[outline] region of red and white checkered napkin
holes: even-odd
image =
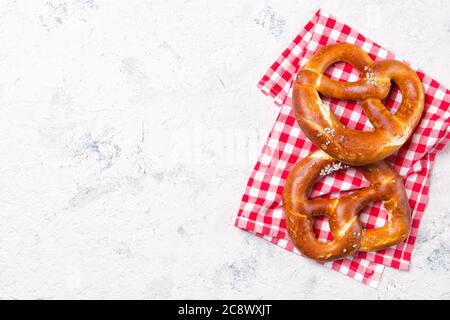
[[[289,46],[269,69],[258,84],[262,92],[270,97],[281,107],[279,114],[250,177],[243,197],[235,224],[236,226],[259,236],[292,252],[299,253],[294,247],[287,235],[282,207],[282,191],[286,178],[294,164],[317,148],[305,136],[296,122],[291,105],[291,85],[299,68],[307,62],[319,47],[338,42],[352,43],[362,48],[375,60],[386,59],[401,59],[323,11],[319,10]],[[413,216],[411,233],[408,239],[394,247],[376,252],[360,253],[342,260],[325,263],[324,265],[348,275],[370,286],[377,287],[385,265],[407,271],[420,222],[426,206],[430,174],[436,155],[445,145],[450,138],[450,91],[415,67],[411,66],[417,73],[423,84],[425,92],[425,108],[421,121],[412,136],[398,152],[387,159],[403,177]],[[325,177],[316,184],[312,196],[325,195],[334,196],[347,191],[366,187],[368,183],[356,169],[348,169]],[[372,127],[360,105],[355,102],[324,98],[324,103],[328,104],[343,124],[361,130]],[[386,221],[386,213],[382,205],[375,203],[361,214],[361,219],[367,228],[382,226]],[[340,63],[328,69],[326,73],[330,77],[345,81],[356,81],[359,73],[347,64]],[[323,217],[315,221],[315,230],[321,240],[332,239],[329,228]],[[395,110],[402,99],[397,87],[393,89],[384,104]]]

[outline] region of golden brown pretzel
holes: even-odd
[[[358,251],[371,251],[383,249],[404,240],[409,235],[411,215],[402,179],[385,161],[363,166],[357,168],[371,184],[369,187],[335,199],[317,198],[309,200],[309,195],[313,186],[320,177],[341,168],[341,163],[334,160],[322,150],[318,150],[296,164],[291,171],[287,179],[283,193],[283,205],[286,219],[287,231],[293,243],[304,255],[316,260],[326,261],[344,257]],[[382,200],[388,213],[388,221],[385,226],[374,229],[364,229],[359,220],[359,212],[372,202]],[[324,243],[318,240],[315,236],[313,230],[313,218],[319,216],[327,216],[334,241]]]
[[[385,158],[400,148],[407,140],[419,122],[423,110],[424,96],[422,85],[416,73],[406,65],[398,61],[390,60],[375,62],[361,49],[351,44],[343,43],[326,46],[317,51],[311,59],[300,70],[295,81],[293,91],[293,103],[296,116],[299,125],[312,142],[334,158],[342,162],[353,165],[362,165],[376,162]],[[319,93],[325,96],[341,99],[360,100],[363,108],[374,129],[373,131],[359,131],[346,127],[334,116],[329,107],[322,103]],[[351,64],[363,75],[357,82],[345,82],[333,80],[322,74],[329,66],[341,60]],[[394,115],[380,101],[388,96],[392,80],[397,84],[402,94],[402,103]]]

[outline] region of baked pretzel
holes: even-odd
[[[369,187],[335,199],[319,198],[309,199],[310,192],[317,180],[323,176],[342,168],[342,163],[336,161],[320,149],[296,164],[288,176],[283,193],[283,203],[288,233],[293,243],[304,255],[316,260],[327,261],[344,257],[359,251],[371,251],[383,249],[404,240],[408,236],[410,229],[411,214],[402,179],[391,166],[384,161],[373,164],[358,167],[366,179],[371,183]],[[372,202],[382,200],[388,214],[388,221],[385,226],[373,229],[364,229],[359,220],[359,213]],[[327,216],[333,238],[332,242],[322,242],[317,239],[313,231],[313,219],[318,216]]]
[[[396,151],[405,143],[419,122],[424,106],[424,95],[421,83],[416,73],[402,62],[391,60],[380,61],[374,62],[362,49],[350,44],[342,43],[323,47],[299,70],[293,89],[293,104],[297,120],[299,125],[306,135],[314,144],[339,161],[352,165],[364,165],[382,160]],[[319,94],[338,99],[346,99],[360,101],[367,116],[374,127],[374,131],[360,131],[346,127],[334,116],[329,107],[323,104]],[[335,81],[322,74],[329,66],[340,61],[348,62],[361,73],[362,77],[356,82]],[[402,103],[394,115],[384,106],[381,100],[387,97],[391,86],[391,80],[397,84],[402,94]]]

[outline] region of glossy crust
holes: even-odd
[[[283,203],[288,234],[295,245],[302,254],[316,260],[327,261],[345,257],[358,251],[375,251],[391,246],[406,239],[410,231],[411,215],[402,179],[390,165],[383,161],[373,164],[357,167],[371,184],[369,187],[335,199],[318,198],[309,199],[310,192],[317,180],[343,166],[320,149],[295,165],[288,176],[283,193]],[[385,226],[374,229],[363,229],[359,220],[359,213],[373,201],[383,201],[384,206],[388,213],[388,220]],[[317,239],[313,231],[313,221],[316,216],[327,216],[333,238],[331,242],[322,242]]]
[[[392,154],[402,146],[413,132],[419,121],[424,107],[424,93],[420,80],[415,72],[405,64],[394,60],[388,60],[375,62],[361,49],[351,44],[343,43],[326,46],[317,51],[305,66],[300,69],[293,90],[293,104],[298,124],[312,142],[334,158],[344,163],[352,165],[363,165],[379,161]],[[359,131],[346,127],[334,116],[329,107],[323,104],[319,93],[325,96],[341,99],[347,99],[360,101],[368,118],[374,127],[374,131]],[[344,61],[354,66],[361,73],[361,78],[355,82],[345,82],[332,80],[322,74],[331,65],[340,61]],[[389,93],[392,80],[397,84],[402,94],[402,102],[396,113],[392,114],[381,102]]]

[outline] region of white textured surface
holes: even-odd
[[[410,272],[385,271],[379,290],[369,288],[347,277],[287,252],[232,226],[247,178],[258,151],[257,137],[265,138],[275,119],[277,108],[255,88],[255,84],[263,72],[318,8],[322,7],[376,41],[417,65],[448,86],[450,82],[449,1],[256,1],[252,0],[154,1],[16,1],[0,0],[0,149],[0,298],[408,298],[450,298],[450,189],[449,146],[439,157],[433,172],[430,199],[422,224]]]

